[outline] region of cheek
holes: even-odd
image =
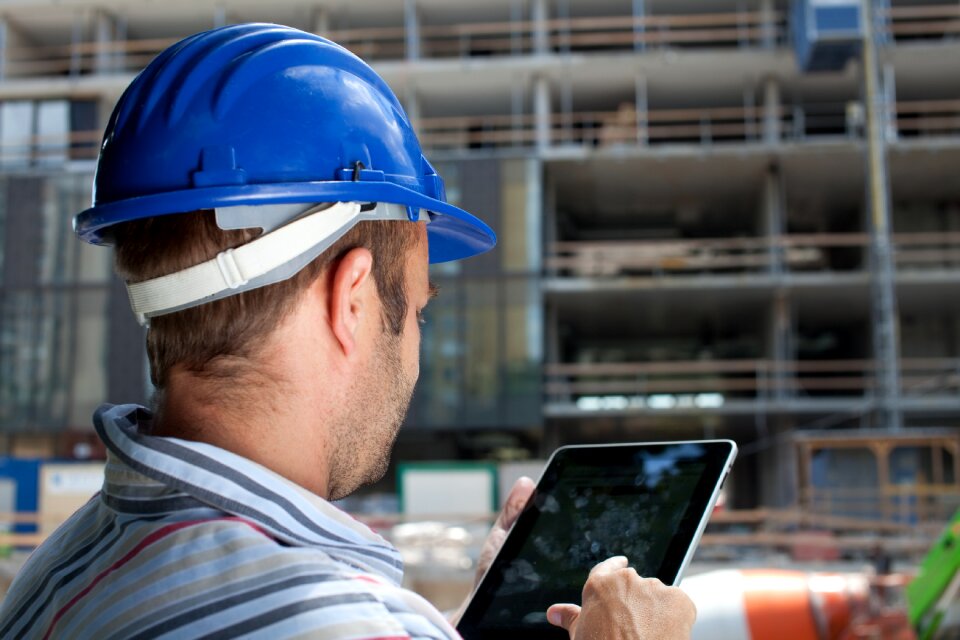
[[[420,346],[421,342],[421,326],[415,314],[408,318],[404,332],[402,343],[402,347],[404,360],[408,369],[418,375],[419,371]]]

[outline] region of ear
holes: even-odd
[[[356,248],[351,250],[331,266],[330,278],[329,317],[331,329],[345,355],[350,355],[356,347],[357,333],[365,314],[369,314],[371,310],[369,292],[373,283],[371,272],[373,259],[370,251],[364,248]]]

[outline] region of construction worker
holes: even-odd
[[[482,221],[445,201],[443,182],[427,161],[397,98],[371,68],[340,46],[317,36],[277,25],[229,26],[189,37],[161,53],[126,89],[107,124],[94,183],[94,205],[74,218],[76,233],[87,242],[115,246],[116,271],[126,281],[134,313],[146,326],[150,373],[156,392],[153,412],[135,405],[101,406],[94,423],[109,452],[103,490],[36,550],[16,579],[0,611],[0,637],[200,637],[457,638],[451,623],[419,596],[401,587],[401,556],[388,542],[329,503],[382,476],[418,376],[419,318],[435,291],[428,281],[428,263],[464,258],[493,248],[496,236]],[[687,596],[627,569],[624,557],[598,564],[585,585],[583,607],[558,603],[547,617],[577,638],[687,638],[695,613]],[[532,491],[531,480],[519,481],[483,550],[486,565]]]

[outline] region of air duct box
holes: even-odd
[[[850,59],[859,56],[862,45],[864,18],[860,0],[794,0],[791,21],[794,48],[799,68],[806,72],[829,71],[841,71]]]

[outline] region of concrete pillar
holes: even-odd
[[[744,88],[743,95],[744,119],[744,135],[745,141],[749,142],[758,139],[757,122],[757,107],[756,103],[755,88],[751,85]]]
[[[544,75],[537,75],[534,81],[534,109],[536,134],[535,138],[537,150],[542,152],[550,147],[552,130],[551,117],[552,113],[549,81]]]
[[[543,163],[540,158],[529,158],[525,161],[526,185],[526,226],[527,254],[529,258],[528,268],[533,273],[540,274],[543,268],[544,210],[546,200],[544,196]],[[539,357],[534,360],[543,361],[543,344],[530,346],[539,352]],[[542,309],[542,292],[538,289],[538,294],[541,298],[541,304],[537,307],[541,314],[539,326],[543,326]]]
[[[779,287],[774,291],[770,317],[771,357],[773,365],[770,371],[768,379],[771,385],[771,391],[770,395],[775,402],[781,402],[794,395],[794,387],[790,383],[795,374],[788,367],[794,360],[793,321],[790,296],[787,289]]]
[[[226,25],[228,21],[227,10],[223,4],[217,3],[214,8],[213,23],[213,28],[218,28]]]
[[[891,236],[890,203],[886,141],[884,134],[884,101],[881,87],[877,44],[874,39],[874,22],[867,18],[864,22],[864,38],[862,58],[863,85],[867,119],[867,201],[870,207],[872,258],[872,270],[874,346],[874,355],[877,366],[878,417],[883,428],[898,430],[903,427],[902,412],[900,406],[900,347],[899,322],[893,251]],[[862,13],[869,17],[871,6],[869,0],[862,0]]]
[[[538,55],[544,55],[549,53],[548,12],[548,7],[547,0],[532,0],[531,14],[531,18],[533,25],[533,52]]]
[[[776,13],[773,0],[761,0],[760,6],[761,26],[761,44],[766,49],[774,49],[776,46],[776,23],[775,19]]]
[[[522,0],[511,0],[510,5],[510,54],[516,56],[523,54],[523,30],[521,24],[524,19],[524,14]]]
[[[769,76],[764,81],[764,142],[769,145],[773,145],[778,144],[781,138],[781,100],[779,82],[775,77]]]
[[[16,25],[8,20],[6,16],[0,16],[0,79],[6,77],[10,71],[11,50],[21,50],[17,57],[21,60],[24,56],[22,50],[31,47],[34,43],[29,40],[21,31],[17,29]]]
[[[404,5],[404,20],[406,35],[406,57],[410,60],[415,60],[419,58],[421,54],[419,26],[420,22],[419,10],[415,0],[405,0]]]
[[[524,98],[526,83],[525,79],[517,76],[511,84],[511,119],[512,141],[514,145],[522,145],[524,128],[523,117]]]
[[[569,21],[570,17],[570,0],[557,0],[556,12],[557,18],[564,21],[564,25],[560,30],[558,48],[560,52],[569,54],[571,49]]]
[[[786,508],[799,504],[799,487],[797,482],[798,462],[793,442],[790,437],[793,428],[792,421],[780,420],[772,429],[768,437],[772,442],[761,457],[759,473],[759,506],[769,508]]]
[[[573,140],[573,89],[572,80],[569,74],[564,74],[562,81],[560,93],[560,109],[563,134],[562,141],[569,142]]]
[[[784,251],[780,242],[786,226],[786,217],[782,176],[777,165],[771,164],[768,168],[764,178],[762,205],[764,230],[770,243],[770,257],[769,270],[772,276],[780,276],[784,271]]]
[[[100,9],[94,15],[94,38],[97,46],[94,58],[94,72],[99,73],[108,73],[122,70],[123,64],[124,51],[119,46],[119,40],[123,39],[121,35],[124,30],[115,16],[104,10]]]
[[[414,86],[407,86],[404,92],[404,105],[407,116],[415,128],[419,129],[419,123],[421,115],[419,95]]]
[[[887,142],[895,142],[898,137],[897,110],[896,85],[895,66],[890,63],[886,63],[883,68],[882,89],[883,87],[883,97],[886,107],[884,110],[885,121],[884,134]]]
[[[644,21],[646,14],[645,0],[632,0],[632,12],[634,23],[634,49],[637,51],[643,51],[646,47],[646,42],[645,37],[646,29]]]
[[[760,202],[762,218],[761,223],[768,242],[769,274],[776,284],[772,301],[769,327],[771,368],[768,372],[770,396],[777,401],[782,401],[789,395],[792,388],[787,384],[793,374],[786,367],[789,362],[793,360],[792,345],[792,317],[790,300],[788,291],[782,287],[782,279],[785,269],[784,248],[781,243],[786,225],[786,218],[782,175],[777,164],[771,164],[765,174]]]
[[[2,80],[6,77],[9,41],[8,35],[9,27],[9,23],[6,17],[0,17],[0,80]]]
[[[82,49],[87,37],[88,28],[91,21],[91,15],[89,10],[79,10],[74,13],[71,40],[70,75],[75,76],[81,74],[83,70],[84,55]]]
[[[316,7],[313,12],[312,19],[312,23],[311,27],[313,32],[318,35],[325,36],[330,30],[330,21],[329,10],[325,7]]]
[[[642,74],[638,73],[635,78],[635,100],[636,122],[636,138],[637,144],[645,146],[649,143],[649,132],[648,128],[649,120],[648,90],[646,77]]]

